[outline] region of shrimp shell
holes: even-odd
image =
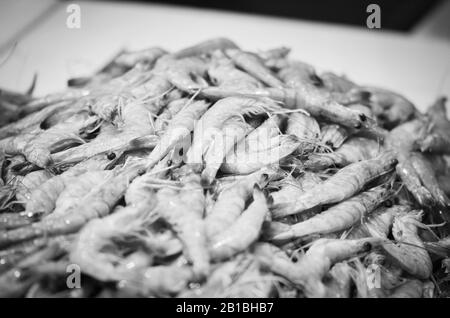
[[[321,140],[324,144],[329,146],[335,149],[339,148],[349,136],[347,130],[339,125],[333,124],[329,124],[331,125],[326,125],[321,128]]]
[[[253,201],[249,206],[236,221],[235,223],[222,232],[221,232],[210,238],[210,245],[209,249],[212,260],[223,260],[228,258],[247,249],[251,244],[257,240],[260,234],[263,222],[269,212],[265,196],[259,188],[259,186],[255,185],[253,193]]]
[[[302,212],[317,206],[339,202],[352,196],[363,188],[364,185],[378,177],[391,171],[397,162],[392,152],[387,152],[381,154],[375,158],[355,163],[341,169],[334,175],[322,183],[305,192],[294,200],[296,209],[292,209],[288,214],[273,214],[274,217],[281,217]]]
[[[304,163],[304,168],[316,171],[320,171],[330,167],[344,167],[350,164],[357,162],[371,159],[377,156],[380,152],[380,147],[376,141],[360,137],[352,137],[334,152],[328,153],[312,153]]]
[[[304,237],[309,235],[320,234],[326,234],[344,230],[352,226],[369,214],[392,193],[383,186],[379,186],[357,195],[336,205],[321,213],[314,216],[307,220],[290,226],[288,230],[282,233],[275,235],[271,240],[285,240]]]
[[[205,199],[202,188],[200,185],[200,176],[193,174],[189,174],[183,180],[183,187],[178,191],[168,188],[164,188],[157,192],[157,197],[158,201],[157,210],[163,219],[168,222],[182,242],[185,248],[184,252],[187,258],[192,264],[194,273],[199,280],[203,279],[209,272],[209,256],[207,248],[207,244],[205,224],[203,218]]]
[[[266,68],[262,61],[257,55],[239,50],[240,49],[227,49],[225,52],[228,57],[236,64],[236,66],[244,70],[251,75],[256,78],[270,87],[283,88],[284,86],[283,82],[274,75],[270,70]]]
[[[397,264],[403,269],[412,275],[420,279],[428,279],[432,273],[432,263],[429,255],[425,248],[424,244],[418,235],[418,231],[417,227],[422,216],[423,212],[417,211],[413,211],[407,214],[396,216],[394,220],[392,231],[393,236],[399,244],[397,245],[387,243],[383,245],[383,248],[393,260]]]
[[[220,192],[215,204],[213,205],[212,209],[205,219],[205,225],[207,236],[210,240],[214,236],[224,231],[231,226],[238,219],[245,207],[246,202],[253,192],[254,186],[256,183],[262,188],[268,180],[270,171],[263,169],[244,177],[244,179],[237,181],[226,187]]]

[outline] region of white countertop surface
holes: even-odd
[[[229,37],[244,49],[251,50],[266,49],[283,45],[292,48],[292,57],[311,63],[319,69],[343,73],[359,83],[381,86],[395,90],[405,95],[422,108],[430,104],[437,95],[445,94],[450,96],[450,43],[424,36],[407,35],[385,31],[347,27],[294,20],[159,5],[88,2],[78,1],[81,8],[81,29],[69,29],[66,25],[66,7],[69,3],[63,2],[45,19],[19,39],[13,51],[7,50],[0,51],[0,87],[18,90],[23,90],[27,88],[34,73],[39,74],[35,94],[40,95],[65,88],[67,78],[89,74],[101,66],[121,48],[137,49],[152,46],[160,46],[169,50],[176,50],[209,38],[220,36]],[[5,12],[4,7],[0,6],[0,28],[5,29],[5,22],[1,17]],[[0,37],[0,44],[4,44],[6,37]]]

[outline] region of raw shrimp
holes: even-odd
[[[279,47],[275,47],[275,48],[263,51],[257,53],[259,57],[267,63],[269,61],[273,60],[277,60],[286,58],[289,54],[291,50],[290,48],[283,46]]]
[[[33,129],[40,125],[46,118],[56,113],[64,110],[71,106],[76,107],[70,102],[66,101],[62,101],[38,111],[30,114],[26,116],[15,122],[9,124],[0,128],[0,140],[11,136],[15,136],[28,130]]]
[[[403,284],[393,290],[389,298],[421,298],[423,294],[423,291],[424,285],[421,281],[414,279],[412,279],[407,281]]]
[[[309,172],[304,172],[299,178],[288,181],[284,183],[279,191],[271,193],[269,198],[271,202],[270,207],[271,211],[276,215],[289,213],[289,211],[295,208],[295,204],[284,204],[284,202],[292,200],[292,198],[296,197],[302,194],[309,189],[314,187],[322,182],[319,176],[313,173]],[[310,211],[312,216],[313,215],[320,212],[320,208],[316,209],[313,209]]]
[[[210,240],[214,236],[224,231],[233,225],[234,222],[238,219],[245,207],[246,202],[252,194],[255,184],[262,188],[264,187],[270,177],[271,172],[268,170],[262,169],[255,172],[225,187],[219,194],[215,204],[210,212],[205,219],[205,224],[207,236]]]
[[[409,120],[419,112],[411,102],[401,95],[385,89],[370,87],[357,87],[351,90],[351,94],[367,94],[369,103],[378,119],[382,124],[383,127],[390,129]]]
[[[235,117],[227,120],[224,124],[220,132],[215,134],[211,143],[204,155],[204,169],[201,175],[203,185],[205,186],[210,185],[213,181],[224,160],[225,156],[233,149],[235,145],[245,138],[246,135],[253,130],[253,127],[240,118],[235,118]]]
[[[349,298],[351,293],[352,282],[352,278],[351,273],[354,270],[345,262],[341,262],[334,265],[330,270],[326,277],[330,278],[326,285],[326,297],[331,298]]]
[[[236,91],[223,89],[219,87],[210,87],[202,89],[200,94],[205,97],[217,99],[228,97],[238,96],[253,97],[269,97],[276,101],[284,103],[285,107],[291,109],[304,109],[313,116],[317,118],[322,118],[334,123],[342,125],[346,127],[358,129],[364,128],[365,129],[375,126],[374,120],[366,116],[362,112],[349,109],[328,96],[326,96],[321,92],[314,88],[306,88],[302,90],[291,88],[270,88]]]
[[[356,84],[344,76],[340,76],[331,72],[327,72],[320,74],[320,78],[323,84],[324,88],[332,92],[345,93],[349,92],[352,88],[356,87]]]
[[[70,260],[80,266],[83,270],[83,272],[92,276],[101,281],[109,281],[113,280],[118,281],[126,279],[130,272],[143,267],[147,267],[151,262],[151,255],[145,255],[148,257],[140,258],[139,262],[134,262],[132,266],[126,266],[127,260],[120,255],[116,255],[104,249],[104,247],[111,245],[113,241],[123,237],[138,235],[139,231],[144,229],[144,224],[152,218],[151,215],[154,204],[151,203],[151,197],[132,205],[119,209],[104,218],[91,220],[81,230],[77,237],[70,254]]]
[[[298,61],[289,61],[284,65],[278,65],[282,68],[278,71],[278,75],[288,87],[302,89],[307,86],[320,85],[321,81],[317,75],[314,67],[306,63]]]
[[[192,264],[194,273],[199,280],[203,279],[209,272],[209,256],[207,248],[207,244],[205,224],[203,219],[205,198],[203,194],[203,190],[200,184],[200,176],[193,174],[189,174],[182,179],[183,186],[179,191],[169,188],[164,188],[157,192],[157,211],[164,220],[168,222],[185,247],[184,252],[187,258]]]
[[[286,134],[292,135],[296,136],[301,143],[299,150],[303,153],[309,152],[313,151],[319,141],[320,135],[320,129],[319,125],[316,120],[312,117],[308,115],[298,112],[290,114],[287,123]]]
[[[186,105],[186,107],[190,104],[190,100],[187,98],[182,98],[173,101],[168,104],[157,117],[154,123],[155,131],[158,135],[160,135],[167,130],[172,118],[174,118]]]
[[[431,128],[431,133],[423,138],[424,139],[418,141],[418,144],[422,152],[426,152],[427,151],[435,153],[446,154],[450,154],[450,122],[448,119],[445,103],[446,105],[447,97],[442,97],[437,100],[433,106],[431,106],[427,112],[427,114],[430,118],[432,127]]]
[[[420,174],[414,167],[411,160],[411,152],[414,148],[415,141],[421,136],[425,127],[423,122],[419,120],[412,120],[401,125],[393,129],[387,137],[385,141],[385,147],[396,152],[396,156],[399,162],[396,168],[397,173],[404,183],[407,188],[421,205],[425,205],[433,202],[433,197],[427,188],[423,186]]]
[[[407,213],[410,209],[410,207],[398,205],[395,205],[391,207],[385,207],[383,206],[378,208],[370,214],[368,218],[364,219],[360,224],[352,228],[349,233],[344,236],[348,239],[358,239],[368,237],[372,237],[387,238],[392,226],[395,217],[402,214]]]
[[[96,218],[100,218],[108,214],[112,208],[124,194],[130,182],[135,178],[142,168],[138,165],[132,165],[129,167],[125,167],[118,171],[113,177],[108,176],[101,183],[94,187],[83,197],[79,201],[77,205],[72,207],[61,216],[34,223],[29,226],[5,232],[0,234],[0,247],[5,247],[17,242],[21,242],[42,236],[52,236],[76,232],[90,220]]]
[[[245,52],[238,49],[228,49],[224,51],[226,54],[237,66],[256,78],[270,87],[280,88],[280,89],[284,87],[283,82],[279,79],[267,68],[265,66],[262,60],[256,55],[252,53]]]
[[[367,191],[359,194],[351,198],[341,202],[325,211],[312,217],[307,220],[290,226],[285,232],[279,233],[271,239],[277,241],[290,240],[296,238],[300,238],[317,234],[326,234],[344,230],[356,224],[369,214],[389,196],[391,192],[383,186],[379,186]]]
[[[352,196],[363,188],[366,184],[380,176],[390,172],[394,167],[397,162],[392,152],[386,152],[372,159],[354,163],[340,170],[334,175],[322,183],[305,192],[290,202],[295,202],[295,209],[293,209],[287,214],[274,214],[273,217],[283,217],[287,215],[294,214],[313,208],[320,205],[335,203],[346,199]]]
[[[167,265],[169,266],[160,265],[134,271],[130,271],[128,277],[119,283],[118,288],[122,290],[127,291],[146,297],[163,297],[174,296],[186,289],[186,288],[191,281],[195,280],[195,274],[191,267],[185,266]]]
[[[236,68],[232,61],[225,56],[222,52],[215,52],[213,56],[213,61],[208,69],[208,74],[211,81],[214,85],[219,86],[223,88],[237,90],[243,89],[247,89],[262,88],[263,84],[253,77],[247,73]]]
[[[329,124],[331,125],[326,125],[321,128],[321,140],[325,145],[329,146],[333,149],[336,149],[340,147],[348,137],[350,135],[349,134],[345,128],[335,124]]]
[[[275,273],[284,277],[303,290],[304,294],[308,297],[326,297],[326,287],[322,281],[323,277],[327,274],[332,265],[363,253],[367,253],[374,247],[379,246],[382,240],[374,238],[366,238],[368,239],[352,240],[322,239],[316,240],[304,255],[300,257],[296,264],[283,257],[274,258],[273,249],[270,244],[257,246],[255,252],[261,263]]]
[[[192,145],[187,154],[187,163],[200,164],[204,161],[202,159],[211,143],[215,134],[220,130],[228,119],[235,117],[241,117],[245,115],[253,115],[264,114],[268,112],[272,112],[282,109],[272,101],[268,99],[260,99],[241,97],[230,97],[218,101],[205,113],[195,125]]]
[[[419,211],[413,211],[406,214],[397,216],[395,217],[392,230],[393,235],[398,244],[388,243],[383,244],[383,248],[396,264],[412,275],[420,279],[428,279],[432,273],[432,263],[429,255],[425,248],[424,244],[418,235],[418,227],[424,227],[420,222],[423,212]]]
[[[206,80],[203,78],[207,71],[207,64],[204,58],[198,56],[194,56],[178,59],[174,59],[172,56],[168,55],[159,59],[156,63],[155,67],[152,71],[153,73],[166,79],[177,88],[183,91],[191,92],[207,86]]]
[[[222,172],[238,174],[249,174],[265,166],[273,164],[279,164],[280,160],[290,155],[298,148],[300,144],[295,137],[287,135],[278,135],[267,140],[267,143],[272,147],[259,149],[246,151],[238,146],[236,150],[228,153],[220,169]],[[245,146],[250,145],[246,143]]]
[[[49,179],[53,177],[51,173],[45,170],[39,170],[28,173],[20,182],[16,190],[16,199],[23,204],[27,204],[26,203],[31,197],[31,193]]]
[[[166,130],[158,142],[148,158],[147,163],[147,167],[152,167],[171,150],[182,142],[194,129],[196,121],[205,113],[209,106],[209,104],[203,101],[195,101],[185,105],[185,107],[178,112],[170,122]]]
[[[221,260],[229,258],[240,252],[245,250],[259,238],[263,222],[269,214],[269,212],[265,197],[258,185],[255,185],[253,193],[253,201],[237,220],[235,223],[222,232],[221,232],[210,238],[209,252],[210,251],[212,260]]]
[[[328,153],[314,153],[308,156],[308,158],[304,163],[305,168],[315,171],[320,171],[330,167],[344,167],[353,163],[374,158],[380,153],[380,145],[375,141],[360,137],[352,137],[334,152]]]
[[[181,50],[172,54],[173,57],[177,59],[191,57],[193,56],[206,54],[217,50],[238,49],[238,46],[232,41],[227,38],[219,37],[220,38],[215,38],[208,40],[187,48]]]

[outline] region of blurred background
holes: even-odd
[[[360,26],[364,26],[366,17],[362,14],[370,3],[377,3],[383,10],[383,28],[388,29],[402,31],[410,31],[422,21],[434,9],[441,5],[446,0],[381,0],[377,1],[371,0],[343,0],[339,1],[333,0],[300,1],[288,0],[261,1],[257,0],[230,0],[222,1],[200,0],[149,0],[140,2],[157,2],[166,4],[170,3],[180,5],[233,11],[254,14],[259,14],[292,18],[333,23],[339,23]]]
[[[168,50],[176,50],[210,38],[222,36],[230,38],[246,50],[262,50],[282,45],[292,48],[291,57],[312,64],[319,70],[327,70],[346,75],[359,83],[387,87],[402,93],[420,105],[427,106],[437,95],[450,94],[450,1],[446,0],[271,0],[264,1],[256,0],[149,0],[133,1],[99,0],[95,1],[81,0],[0,0],[0,87],[16,90],[26,90],[34,74],[39,75],[35,93],[41,95],[64,89],[68,78],[91,75],[122,49],[140,49],[151,46],[160,46]],[[369,29],[366,24],[367,16],[367,6],[372,3],[377,4],[381,7],[381,29]],[[71,4],[77,4],[80,9],[81,28],[70,28],[67,23],[70,13],[68,9]]]

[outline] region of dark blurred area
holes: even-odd
[[[354,0],[312,0],[304,1],[282,0],[267,1],[249,0],[226,0],[222,1],[200,0],[141,0],[140,2],[153,2],[165,4],[172,4],[195,7],[215,9],[254,14],[259,14],[325,22],[340,23],[365,27],[368,14],[366,11],[367,6],[372,3],[380,5],[381,11],[382,28],[400,31],[407,31],[414,27],[428,12],[443,0],[380,0],[376,1]]]

